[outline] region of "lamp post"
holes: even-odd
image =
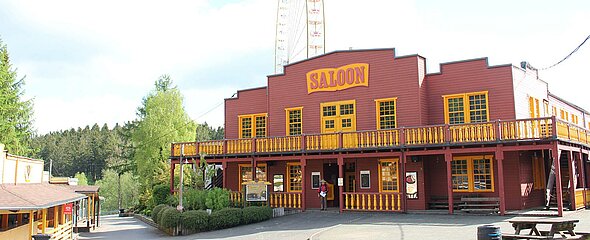
[[[184,145],[181,145],[180,161],[180,179],[179,198],[179,205],[177,206],[177,210],[181,212],[183,211],[183,170],[183,159],[182,159],[184,155]]]

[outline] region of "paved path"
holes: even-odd
[[[334,212],[307,211],[303,213],[273,219],[264,222],[216,231],[206,232],[185,236],[173,237],[178,240],[191,239],[305,239],[315,240],[324,239],[397,239],[402,240],[417,239],[421,240],[440,239],[477,239],[477,227],[486,224],[493,224],[501,227],[503,232],[513,232],[512,226],[506,221],[514,216],[486,216],[452,215],[412,214],[362,213],[349,213],[341,214]],[[129,217],[121,218],[114,216],[109,216],[102,218],[102,226],[92,233],[81,233],[81,239],[163,239],[172,238],[134,218]],[[581,223],[575,228],[590,232],[590,211],[579,211],[577,212],[567,212],[565,218],[579,219]]]

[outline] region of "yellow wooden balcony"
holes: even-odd
[[[447,125],[438,125],[407,127],[393,129],[317,134],[307,134],[296,136],[285,136],[242,139],[232,139],[196,142],[172,143],[171,156],[176,157],[181,156],[181,149],[184,149],[184,156],[197,156],[203,154],[210,156],[225,156],[249,154],[286,153],[324,151],[352,150],[421,147],[469,144],[489,144],[507,142],[559,139],[590,146],[590,130],[550,117],[546,118],[520,119],[516,120],[501,120],[490,122]]]

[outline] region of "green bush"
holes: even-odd
[[[209,220],[209,216],[207,212],[202,210],[196,211],[198,210],[191,210],[193,211],[189,211],[182,213],[182,222],[183,228],[195,231],[201,231],[208,230]]]
[[[166,184],[162,184],[154,186],[153,191],[153,196],[152,194],[153,201],[155,205],[166,204],[168,203],[167,200],[170,195],[170,186]]]
[[[164,204],[162,204],[155,206],[151,213],[152,220],[156,223],[158,223],[159,214],[162,213],[160,212],[168,206]]]
[[[230,202],[229,199],[229,195],[230,195],[229,191],[224,189],[218,188],[213,188],[207,192],[207,197],[205,203],[206,208],[209,209],[216,210],[220,210],[229,207]]]
[[[166,204],[172,206],[177,206],[179,205],[179,201],[177,196],[170,195],[168,196],[167,196],[166,200]]]
[[[236,208],[226,208],[221,210],[212,212],[209,219],[209,225],[212,230],[221,229],[227,228],[235,226],[240,225],[242,216],[242,209]]]
[[[189,189],[191,190],[186,191],[183,196],[184,201],[183,204],[188,210],[205,210],[206,208],[205,203],[207,196],[207,191],[197,190],[193,189]]]
[[[174,208],[173,207],[169,207],[162,211],[159,221],[161,221],[159,223],[162,227],[169,228],[173,228],[177,227],[180,223],[181,217],[182,216],[180,212]]]
[[[267,220],[271,218],[272,218],[272,212],[273,214],[272,208],[268,207],[250,206],[252,207],[247,207],[242,210],[243,211],[242,218],[242,222],[243,224],[247,224],[259,222]]]
[[[168,206],[167,205],[161,210],[160,211],[156,217],[158,218],[154,219],[154,220],[157,224],[161,225],[163,216],[163,213],[167,210],[172,209],[177,210],[174,207]]]

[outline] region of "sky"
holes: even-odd
[[[184,96],[184,107],[193,120],[215,126],[223,126],[223,99],[231,97],[238,90],[266,85],[267,76],[274,73],[274,55],[277,0],[203,0],[181,1],[56,1],[0,0],[0,37],[10,53],[11,61],[19,76],[25,78],[25,98],[34,100],[35,127],[39,134],[96,124],[112,126],[133,120],[144,96],[154,89],[154,83],[162,74],[169,74]],[[419,54],[427,59],[427,72],[438,72],[440,63],[483,57],[488,57],[490,65],[517,64],[525,60],[538,69],[549,66],[564,58],[590,34],[590,0],[556,1],[536,0],[456,1],[414,0],[403,1],[387,0],[325,0],[326,52],[350,49],[396,48],[396,55]],[[590,111],[590,77],[587,73],[590,62],[590,40],[567,60],[553,68],[539,72],[540,77],[548,83],[551,92]]]

